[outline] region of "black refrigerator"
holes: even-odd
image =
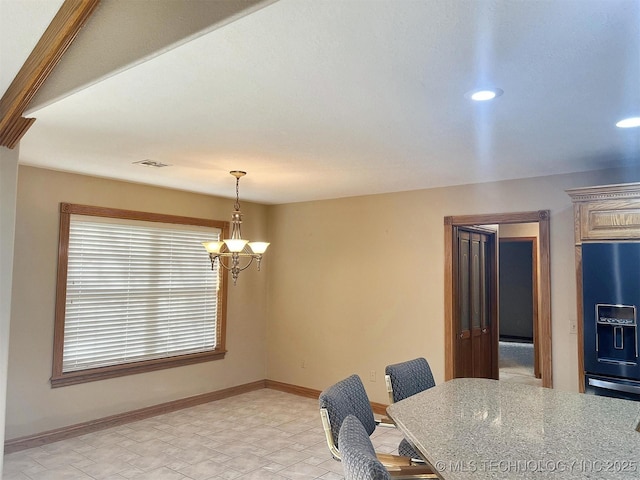
[[[582,243],[584,346],[585,391],[592,394],[640,401],[640,379],[638,315],[640,307],[640,242]]]

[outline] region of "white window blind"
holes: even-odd
[[[84,215],[71,215],[69,237],[63,360],[62,371],[66,372],[215,350],[217,338],[219,271],[211,271],[211,264],[200,242],[219,239],[221,230],[213,228],[89,217]]]

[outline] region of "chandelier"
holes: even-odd
[[[249,240],[242,238],[241,230],[242,214],[240,210],[239,193],[239,184],[240,178],[247,174],[243,171],[232,171],[229,173],[236,178],[236,200],[232,214],[231,227],[231,238],[218,241],[202,242],[203,245],[209,254],[212,268],[214,270],[216,261],[224,268],[231,272],[234,285],[236,284],[239,273],[249,267],[255,259],[257,263],[257,269],[260,270],[260,266],[263,254],[270,244],[267,242],[249,242]]]

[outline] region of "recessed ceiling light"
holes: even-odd
[[[625,128],[640,127],[640,117],[630,117],[619,121],[615,125],[620,128]]]
[[[491,100],[503,94],[503,90],[496,88],[486,89],[474,90],[466,93],[465,97],[469,98],[475,101],[486,101]]]

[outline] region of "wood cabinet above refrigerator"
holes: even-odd
[[[640,183],[624,184],[578,188],[567,190],[574,204],[576,244],[586,241],[640,239]]]

